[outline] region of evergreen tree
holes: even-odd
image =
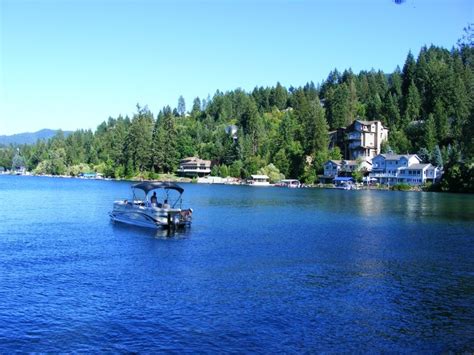
[[[346,83],[338,85],[335,89],[329,89],[327,93],[326,102],[328,113],[328,121],[331,128],[332,129],[343,127],[350,123],[350,92],[348,87]]]
[[[271,96],[270,97],[270,104],[275,106],[280,110],[282,110],[286,108],[287,98],[287,92],[285,88],[284,89],[278,81],[277,84]]]
[[[442,100],[438,99],[435,102],[433,114],[436,126],[436,134],[438,141],[444,141],[449,135],[449,130],[450,130],[447,112],[446,111],[443,105]]]
[[[390,76],[389,81],[390,89],[390,93],[399,99],[402,95],[402,82],[403,84],[402,75],[399,67],[397,66],[394,72]]]
[[[436,145],[433,152],[431,156],[432,156],[431,163],[435,166],[439,167],[443,167],[443,161],[441,151],[439,146],[437,145]]]
[[[422,147],[418,152],[417,154],[419,158],[420,158],[422,163],[426,163],[430,162],[431,158],[431,155],[428,149],[424,147]]]
[[[424,145],[428,150],[429,152],[433,152],[437,142],[436,137],[436,127],[434,118],[432,114],[430,114],[424,124],[424,138],[423,136]]]
[[[186,112],[186,106],[184,97],[181,95],[178,100],[178,102],[177,111],[179,116],[184,116]]]
[[[404,121],[404,125],[406,125],[413,121],[417,121],[420,117],[421,105],[421,100],[420,95],[416,86],[412,80],[409,87],[405,102]]]
[[[151,169],[152,145],[152,134],[154,122],[153,116],[146,106],[142,108],[137,104],[137,112],[134,116],[131,123],[124,146],[124,150],[127,162],[127,173],[133,175],[137,172],[145,171]]]
[[[175,124],[175,119],[167,106],[159,116],[160,117],[155,124],[153,136],[153,166],[156,172],[161,172],[170,173],[175,171],[179,162],[179,154],[177,144],[177,132]]]
[[[413,55],[410,50],[407,56],[402,72],[402,92],[403,96],[407,96],[409,91],[409,88],[412,83],[415,79],[416,63]]]
[[[193,102],[193,104],[191,114],[192,116],[197,117],[195,116],[201,112],[201,102],[199,98],[200,97],[196,97]]]
[[[381,113],[380,118],[384,125],[388,126],[390,128],[394,128],[400,125],[400,121],[401,121],[399,109],[396,100],[395,95],[389,92],[387,92],[384,98],[381,109]]]

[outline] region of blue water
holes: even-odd
[[[474,351],[474,196],[451,194],[268,188],[185,184],[184,205],[194,208],[194,224],[188,231],[172,235],[111,223],[107,214],[116,198],[129,196],[129,183],[52,178],[0,176],[0,352],[201,352],[313,353],[318,352],[433,352]]]

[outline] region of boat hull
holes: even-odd
[[[171,209],[150,207],[146,207],[123,201],[118,201],[114,203],[114,209],[109,214],[113,221],[141,227],[152,228],[172,228],[190,226],[192,219],[192,210]]]

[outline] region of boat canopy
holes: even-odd
[[[151,191],[155,189],[169,189],[178,191],[181,195],[184,191],[184,189],[178,185],[172,182],[141,182],[131,186],[134,189],[138,189],[142,190],[147,194]]]

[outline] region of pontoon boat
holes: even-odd
[[[131,200],[119,200],[114,202],[113,207],[113,211],[109,213],[112,220],[115,221],[138,226],[152,228],[161,228],[159,227],[172,228],[190,226],[192,219],[192,209],[181,209],[183,188],[176,184],[171,182],[142,182],[131,186],[133,196]]]

